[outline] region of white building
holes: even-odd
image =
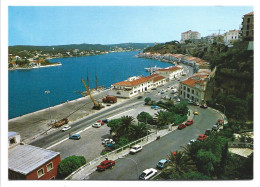
[[[112,88],[109,94],[110,95],[116,96],[118,97],[129,98],[138,95],[138,94],[149,90],[155,87],[162,85],[166,83],[166,78],[160,75],[156,74],[152,74],[152,75],[146,77],[134,76],[136,77],[131,77],[127,80],[116,83],[115,83],[111,86]]]
[[[205,93],[207,86],[207,84],[210,79],[210,72],[208,71],[202,71],[189,78],[185,80],[180,82],[179,89],[179,96],[184,99],[191,100],[194,102],[204,103],[205,101]]]
[[[179,42],[184,43],[185,43],[185,39],[186,40],[192,39],[190,40],[195,39],[201,39],[201,34],[199,32],[195,31],[192,31],[191,30],[181,33],[181,41]]]
[[[233,44],[233,42],[239,39],[239,32],[241,31],[237,30],[230,30],[230,31],[224,34],[224,41],[225,45]]]
[[[171,67],[163,68],[155,71],[155,73],[160,75],[166,77],[166,80],[169,81],[177,78],[181,76],[182,76],[182,75],[184,72],[184,68],[180,66],[173,66]]]

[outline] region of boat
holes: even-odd
[[[144,68],[146,71],[152,73],[159,69],[161,69],[155,65],[154,67]]]

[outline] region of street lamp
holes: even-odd
[[[130,158],[118,157],[120,159],[126,159],[130,160],[134,162],[136,166],[136,171],[137,179],[139,179],[138,172],[138,164],[137,163],[134,159]]]
[[[50,94],[50,91],[48,90],[46,90],[45,93],[48,97],[49,111],[50,118],[50,122],[51,124],[52,120],[50,108],[50,103],[48,94]]]
[[[216,105],[219,105],[223,107],[224,108],[224,112],[223,123],[226,116],[225,115],[226,109],[224,105],[216,103]]]

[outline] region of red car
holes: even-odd
[[[104,122],[101,120],[96,121],[102,125],[104,125]]]
[[[108,168],[113,168],[111,167],[115,166],[115,161],[110,160],[106,160],[102,162],[101,163],[101,164],[97,166],[97,171],[103,171],[107,169]]]
[[[222,119],[218,119],[217,124],[218,125],[222,125],[223,124],[223,120]]]
[[[207,135],[204,135],[202,134],[198,136],[197,140],[202,141],[204,141],[207,137]]]
[[[193,124],[193,120],[189,120],[184,124],[187,126],[192,125]]]
[[[186,127],[186,125],[185,124],[181,124],[178,126],[178,130],[179,128],[180,130]]]

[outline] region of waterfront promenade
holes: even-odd
[[[15,118],[8,120],[8,131],[12,131],[19,132],[21,136],[22,142],[28,144],[43,135],[51,132],[57,128],[53,128],[50,124],[50,115],[52,120],[53,121],[57,121],[66,117],[68,118],[69,124],[83,118],[98,111],[92,109],[93,103],[88,95],[87,97],[83,97],[78,99],[66,102],[62,104],[51,107],[49,113],[49,108],[38,111]],[[108,90],[104,90],[106,91],[97,92],[92,95],[96,101],[100,101],[106,94],[107,96]],[[124,100],[119,98],[118,103]],[[104,103],[105,108],[107,107]]]

